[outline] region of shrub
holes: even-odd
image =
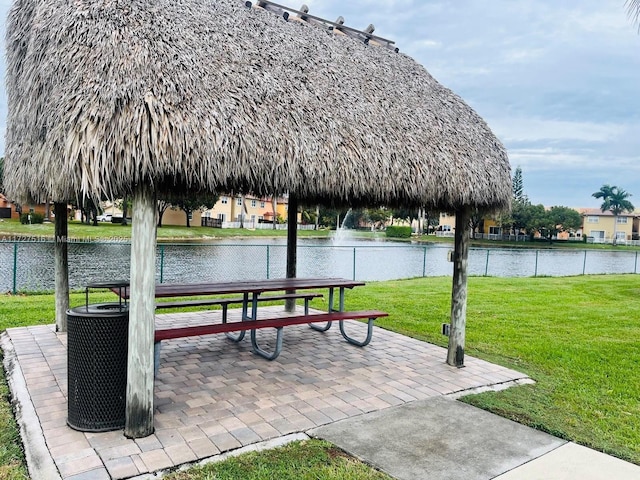
[[[42,214],[36,213],[22,213],[20,216],[20,220],[21,224],[42,224],[44,220],[44,216]]]
[[[410,238],[412,231],[410,226],[388,226],[386,229],[386,236],[394,238]]]

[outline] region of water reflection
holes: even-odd
[[[452,244],[437,244],[419,245],[396,242],[344,239],[337,245],[330,239],[309,239],[299,238],[297,272],[298,277],[329,276],[352,278],[366,281],[385,280],[425,276],[451,276],[453,268],[446,256]],[[233,241],[183,244],[160,244],[156,251],[156,267],[157,281],[168,283],[273,278],[284,277],[286,270],[286,240],[282,238],[246,238]],[[638,252],[626,250],[584,250],[508,248],[471,248],[469,256],[469,274],[507,277],[550,276],[619,273],[638,273]],[[54,285],[53,245],[49,243],[22,243],[0,242],[0,291],[11,291],[15,288],[24,291],[52,290]],[[70,243],[69,248],[70,284],[71,288],[81,288],[91,281],[128,278],[130,265],[130,245],[122,243]]]

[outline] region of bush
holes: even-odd
[[[44,216],[42,214],[36,213],[22,213],[20,216],[20,220],[21,224],[42,224],[44,220]]]
[[[386,229],[386,236],[394,238],[410,238],[411,236],[412,230],[410,226],[388,226]]]

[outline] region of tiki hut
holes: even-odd
[[[51,199],[61,204],[81,196],[135,199],[132,245],[131,296],[130,361],[141,384],[128,394],[128,407],[143,426],[127,427],[130,436],[143,436],[152,420],[153,375],[152,366],[155,222],[154,197],[164,193],[200,191],[250,193],[261,195],[289,193],[292,198],[311,203],[359,206],[412,206],[457,213],[458,218],[455,261],[450,364],[461,364],[464,345],[468,219],[471,210],[493,211],[508,208],[511,196],[510,169],[506,151],[482,119],[462,99],[440,84],[415,60],[399,52],[389,41],[329,22],[267,2],[232,0],[81,0],[69,2],[50,0],[16,0],[9,14],[6,40],[8,112],[4,179],[10,196],[17,200]]]

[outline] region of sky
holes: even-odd
[[[375,34],[394,41],[400,52],[409,55],[421,64],[442,84],[453,91],[482,116],[507,150],[512,169],[521,167],[525,193],[534,204],[598,208],[601,202],[591,196],[605,184],[615,185],[632,194],[631,201],[640,210],[640,32],[627,14],[623,0],[299,0],[279,0],[281,4],[298,7],[305,1],[311,14],[333,20],[342,15],[347,26],[363,29],[374,23]],[[0,156],[4,151],[4,134],[6,122],[6,96],[3,88],[0,97]],[[11,2],[0,0],[0,37],[4,39],[6,15]],[[4,54],[0,60],[0,71],[5,78]]]

